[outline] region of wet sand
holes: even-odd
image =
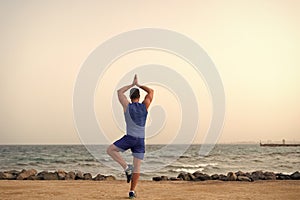
[[[264,199],[283,200],[294,200],[299,199],[300,181],[267,181],[245,182],[230,182],[216,181],[194,182],[174,181],[176,182],[166,181],[167,182],[140,181],[137,190],[138,199],[142,199],[161,200],[165,199],[178,200],[185,199],[194,200],[199,199],[204,200],[229,199],[234,200],[247,199],[266,200]],[[124,181],[30,181],[26,180],[20,181],[13,180],[9,181],[5,180],[0,180],[0,200],[9,199],[41,199],[45,200],[52,199],[59,199],[68,200],[81,199],[85,200],[94,199],[127,199],[129,185]]]

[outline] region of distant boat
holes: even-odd
[[[300,146],[300,144],[286,144],[284,138],[282,141],[282,144],[276,143],[278,144],[274,143],[270,143],[262,144],[260,141],[260,146],[261,146],[265,147],[263,146],[270,147],[295,147]]]

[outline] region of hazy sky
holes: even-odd
[[[72,103],[73,90],[81,65],[92,51],[101,43],[118,34],[135,29],[149,27],[169,29],[183,34],[191,38],[204,48],[215,64],[223,81],[226,98],[226,117],[222,134],[218,142],[231,142],[269,140],[278,141],[284,138],[288,141],[300,141],[300,15],[300,1],[292,0],[227,0],[163,1],[159,0],[145,1],[133,0],[111,1],[41,0],[0,0],[0,107],[0,144],[59,144],[80,143],[73,118]],[[114,63],[115,71],[125,65],[124,73],[133,67],[149,62],[178,66],[177,70],[184,75],[193,77],[193,72],[183,70],[186,64],[174,56],[161,52],[146,51],[133,53],[122,58]],[[199,98],[204,97],[199,106],[202,119],[195,142],[201,143],[209,125],[211,105],[207,91],[200,83],[194,90],[199,92]],[[177,116],[180,112],[174,110],[174,113],[167,113],[169,117],[165,125],[167,130],[163,137],[151,138],[150,143],[167,143],[172,132],[180,120]],[[95,111],[101,122],[111,111],[101,112],[100,99],[105,98],[99,91],[109,92],[117,88],[98,88],[95,97]],[[158,87],[154,104],[164,104],[167,112],[179,107],[166,104],[161,97],[165,95],[170,99],[175,98]],[[123,134],[120,130],[112,126],[110,139],[114,140]],[[118,81],[118,74],[112,75],[110,80]]]

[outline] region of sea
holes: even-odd
[[[238,171],[251,172],[259,170],[290,174],[296,171],[300,171],[300,147],[262,147],[258,144],[217,144],[206,156],[200,155],[199,152],[201,145],[190,145],[183,153],[179,145],[173,145],[170,151],[163,151],[165,145],[147,145],[145,159],[142,164],[142,170],[141,179],[146,180],[150,180],[155,176],[162,176],[177,177],[178,173],[185,172],[193,173],[197,170],[210,175],[217,174],[225,174]],[[94,176],[98,174],[108,175],[112,175],[119,179],[125,179],[123,171],[106,153],[107,145],[95,145],[97,155],[84,145],[0,145],[0,171],[30,169],[35,169],[38,171],[54,171],[58,170],[71,171],[80,171],[86,173],[90,173]],[[128,163],[132,162],[131,152],[129,151],[122,154]],[[150,156],[146,157],[148,151]]]

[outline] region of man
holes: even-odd
[[[150,88],[146,86],[138,84],[137,74],[135,76],[132,84],[124,86],[118,90],[118,98],[123,108],[125,117],[126,127],[126,134],[122,138],[118,140],[108,147],[107,152],[112,158],[122,166],[126,174],[128,184],[131,180],[131,185],[129,194],[129,198],[136,198],[135,190],[140,174],[140,168],[142,159],[143,161],[145,150],[145,125],[149,107],[152,101],[154,91]],[[129,149],[131,149],[133,157],[133,166],[126,163],[126,162],[120,154],[119,151],[123,152]],[[142,103],[139,103],[140,97],[140,93],[139,88],[143,89],[147,94]],[[124,93],[131,88],[130,92],[130,96],[131,104]],[[136,85],[138,88],[132,88]]]

